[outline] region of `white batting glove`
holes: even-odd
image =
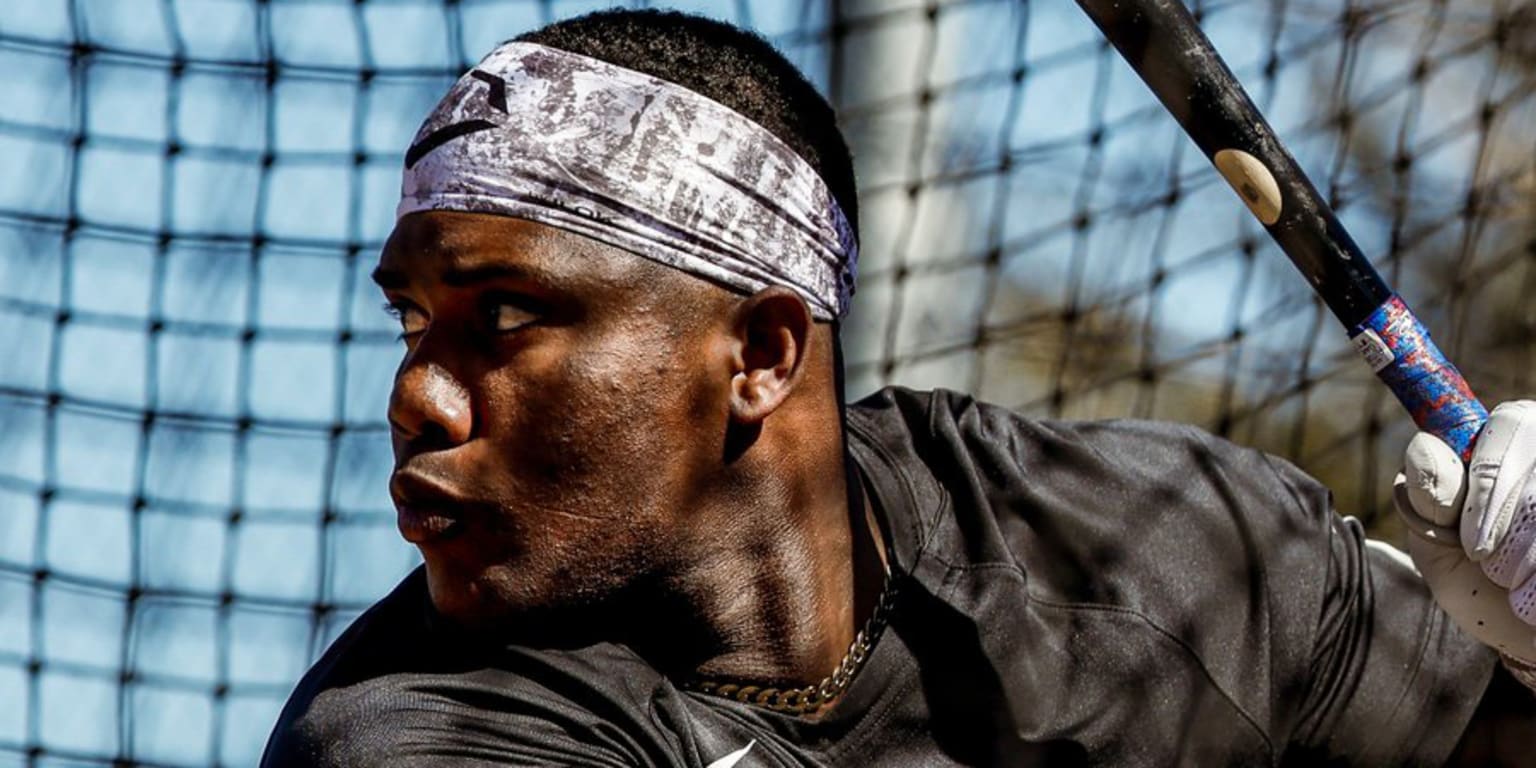
[[[1528,686],[1536,687],[1536,482],[1529,482],[1536,469],[1536,401],[1511,401],[1494,408],[1475,445],[1470,463],[1465,467],[1455,452],[1437,437],[1421,431],[1407,446],[1404,474],[1397,477],[1394,497],[1401,517],[1415,535],[1409,537],[1407,550],[1440,606],[1467,632],[1504,655],[1509,666]]]

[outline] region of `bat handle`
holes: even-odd
[[[1399,296],[1394,294],[1351,330],[1350,336],[1356,348],[1412,416],[1419,428],[1436,436],[1456,450],[1464,462],[1469,460],[1474,442],[1489,415],[1458,370],[1445,357],[1431,339],[1429,333]]]

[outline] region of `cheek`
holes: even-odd
[[[622,464],[646,461],[645,452],[665,451],[685,435],[676,415],[678,381],[683,378],[683,364],[672,350],[659,344],[645,345],[629,342],[571,357],[563,362],[560,379],[565,396],[559,405],[569,417],[560,439],[574,448],[582,447]]]
[[[677,474],[691,470],[690,454],[710,451],[710,423],[725,406],[714,402],[707,375],[697,362],[703,353],[655,329],[633,328],[592,344],[530,349],[515,364],[496,369],[484,377],[481,420],[484,433],[511,474],[526,482],[557,486],[561,495],[612,495],[622,492],[647,498],[662,493],[657,486],[684,481]]]

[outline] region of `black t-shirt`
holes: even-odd
[[[601,644],[576,650],[471,647],[434,623],[420,570],[355,622],[300,683],[276,725],[264,766],[443,765],[765,766],[1114,765],[1437,765],[1452,751],[1490,677],[1494,656],[1447,621],[1409,568],[1385,548],[1367,545],[1357,522],[1333,515],[1327,490],[1283,461],[1181,426],[1139,422],[1071,423],[1033,420],[950,393],[887,389],[848,409],[849,451],[873,494],[901,588],[887,630],[840,703],[816,722],[678,689],[623,645]]]

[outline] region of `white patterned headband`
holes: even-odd
[[[721,104],[675,84],[591,58],[534,44],[504,43],[455,83],[419,130],[407,155],[397,218],[417,211],[446,209],[509,215],[574,232],[747,293],[778,284],[798,291],[817,320],[839,319],[847,313],[856,271],[857,245],[850,225],[819,175],[795,152],[761,126]]]

